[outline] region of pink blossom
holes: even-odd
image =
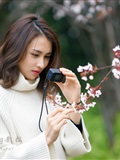
[[[90,80],[93,80],[94,78],[93,74],[92,76],[91,74],[89,77]]]
[[[86,76],[83,76],[81,79],[85,81],[87,81],[88,80]]]
[[[85,106],[87,101],[88,98],[86,92],[85,94],[81,93],[81,101]]]
[[[79,65],[79,67],[77,69],[78,72],[89,71],[93,71],[93,67],[89,62],[88,65],[82,66]]]
[[[77,70],[80,74],[82,80],[87,81],[88,80],[87,76],[89,76],[89,79],[92,80],[93,80],[94,76],[93,78],[93,74],[97,72],[98,70],[99,69],[95,66],[92,66],[89,62],[88,65],[82,66],[79,65],[78,69],[77,67]]]
[[[100,89],[95,88],[91,87],[90,88],[87,92],[89,95],[93,97],[93,98],[98,97],[102,94]]]
[[[114,58],[112,62],[112,66],[117,67],[115,66],[120,66],[120,60],[118,58]]]
[[[58,102],[56,103],[61,104],[61,97],[59,93],[57,93],[55,97],[55,102]]]
[[[96,102],[92,102],[87,105],[89,107],[94,107],[96,104]]]
[[[86,88],[84,89],[88,90],[90,88],[90,84],[88,82],[86,85]]]
[[[113,48],[114,53],[115,52],[119,51],[120,50],[120,46],[119,45]]]
[[[115,78],[120,79],[120,70],[118,70],[114,68],[113,70],[112,68],[112,72]]]
[[[81,101],[83,105],[85,110],[89,110],[90,107],[94,107],[96,103],[97,102],[90,102],[90,98],[89,94],[85,93],[83,93],[85,94],[81,93]]]
[[[114,54],[114,58],[118,58],[120,61],[120,46],[119,45],[114,48],[113,49]]]
[[[113,66],[112,72],[115,78],[120,79],[120,60],[118,58],[114,58],[112,62],[112,66]]]

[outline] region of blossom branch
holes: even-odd
[[[82,80],[87,81],[89,76],[89,79],[93,80],[93,74],[94,74],[99,71],[102,70],[106,69],[111,68],[110,70],[104,77],[99,84],[95,87],[91,86],[88,82],[86,85],[86,89],[85,87],[86,92],[85,93],[81,93],[80,98],[81,96],[81,101],[79,105],[78,105],[74,102],[71,104],[66,103],[68,102],[62,102],[62,101],[61,97],[59,93],[54,97],[53,95],[47,94],[47,101],[48,103],[52,103],[55,107],[74,108],[75,112],[78,112],[83,113],[84,111],[88,111],[90,107],[94,107],[96,103],[97,102],[93,102],[92,100],[97,97],[98,99],[101,94],[102,94],[101,89],[102,84],[107,80],[110,73],[113,73],[113,75],[116,79],[120,79],[120,47],[118,46],[117,46],[113,49],[114,55],[114,59],[113,57],[112,64],[109,66],[107,66],[99,68],[95,65],[96,66],[92,66],[89,62],[88,65],[82,66],[79,65],[78,69],[77,67],[77,70],[80,74]]]
[[[98,70],[102,70],[110,68],[112,68],[111,64],[110,66],[106,66],[99,68],[98,69]]]
[[[105,82],[107,79],[109,75],[112,71],[112,68],[101,81],[98,86],[101,86],[103,82]]]

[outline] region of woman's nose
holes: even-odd
[[[45,67],[44,66],[44,60],[43,59],[39,59],[37,63],[37,66],[41,68]]]

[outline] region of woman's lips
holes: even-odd
[[[34,70],[32,70],[33,73],[38,75],[39,73],[40,75],[40,71]]]

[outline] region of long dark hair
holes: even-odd
[[[60,47],[58,39],[55,33],[48,25],[43,18],[41,18],[34,14],[28,14],[19,19],[12,25],[11,26],[7,32],[3,41],[3,43],[0,49],[0,79],[2,79],[2,83],[1,85],[5,88],[9,88],[14,85],[15,85],[18,79],[19,75],[20,72],[18,68],[18,64],[24,56],[26,48],[33,38],[43,34],[47,37],[47,39],[51,41],[52,45],[52,55],[49,62],[48,66],[44,69],[40,75],[41,79],[38,85],[38,89],[42,89],[41,88],[43,85],[46,75],[47,71],[48,73],[49,68],[58,68],[61,66],[60,51]],[[51,86],[51,84],[48,85]]]

